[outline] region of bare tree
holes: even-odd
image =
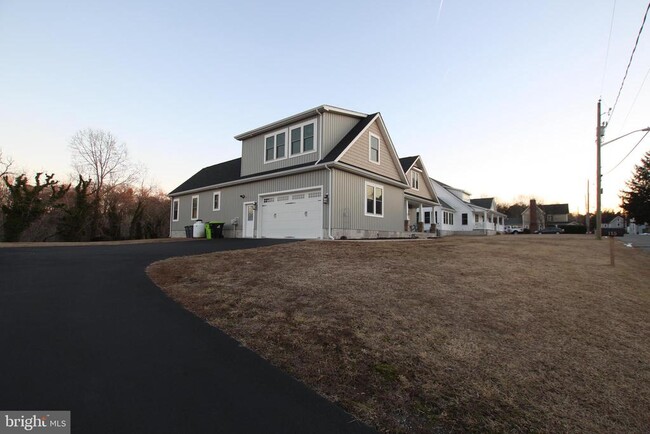
[[[72,153],[72,163],[77,173],[85,178],[93,181],[94,188],[92,192],[94,208],[92,215],[90,230],[91,239],[101,235],[101,231],[103,216],[107,216],[108,206],[108,201],[102,200],[118,187],[127,187],[138,181],[140,168],[130,162],[126,145],[118,142],[117,138],[107,131],[88,128],[77,132],[71,139],[69,147]]]
[[[105,193],[117,186],[134,183],[138,177],[138,170],[129,160],[126,144],[118,142],[117,138],[107,131],[88,128],[77,132],[70,141],[70,149],[72,153],[72,164],[76,171],[87,179],[92,179],[95,184],[95,192],[98,198],[101,193]]]
[[[11,166],[12,166],[14,162],[12,158],[10,157],[5,157],[3,153],[2,149],[0,149],[0,178],[1,178],[11,173]]]

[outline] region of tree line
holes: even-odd
[[[637,224],[646,224],[650,223],[650,150],[643,155],[640,164],[636,165],[631,178],[626,182],[625,189],[621,190],[619,197],[621,200],[620,206],[624,213],[626,219],[635,219]],[[497,210],[502,213],[506,214],[509,218],[516,218],[520,217],[522,213],[530,204],[520,199],[519,201],[511,204],[502,203],[497,205]],[[620,213],[614,210],[608,209],[604,209],[602,212],[603,221],[610,221]],[[572,214],[572,218],[579,223],[587,225],[586,216],[578,214]],[[596,227],[596,216],[591,213],[588,226],[592,228]]]
[[[0,240],[9,241],[87,241],[137,239],[167,237],[169,233],[169,198],[157,187],[145,184],[146,169],[141,165],[134,164],[129,158],[127,147],[108,131],[86,129],[78,131],[71,139],[69,146],[76,178],[66,183],[59,182],[53,173],[38,172],[32,178],[23,173],[18,174],[13,171],[15,162],[0,151]]]

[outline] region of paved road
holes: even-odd
[[[270,240],[219,240],[112,246],[22,248],[0,248],[0,410],[71,410],[72,433],[340,433],[373,431],[268,363],[218,330],[209,326],[168,299],[146,276],[144,270],[149,263],[166,257],[272,244]]]
[[[617,237],[616,239],[626,244],[632,244],[633,247],[641,249],[647,252],[650,252],[650,235],[633,235],[627,234],[622,237]]]

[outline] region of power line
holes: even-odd
[[[602,98],[602,92],[603,92],[606,74],[607,69],[609,52],[612,33],[615,13],[616,5],[616,0],[614,0],[614,5],[613,7],[608,38],[606,54],[605,60],[601,85],[601,89],[600,93]]]
[[[628,112],[625,118],[621,127],[621,132],[624,127],[632,111],[641,92],[647,79],[650,74],[650,68],[649,68],[642,82],[640,87],[635,96],[629,111]]]
[[[614,113],[627,77],[629,70],[631,64],[642,32],[645,24],[648,13],[650,9],[650,2],[646,9],[643,20],[632,51],[625,73],[623,79],[613,106],[609,116],[609,121],[610,123]]]
[[[619,163],[607,172],[606,173],[601,176],[603,176],[607,175],[616,169],[638,146],[645,138],[650,132],[650,131],[649,131],[644,134],[644,135],[628,153]]]

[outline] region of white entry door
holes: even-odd
[[[254,235],[255,211],[255,206],[254,202],[244,203],[243,228],[243,238],[252,238]]]

